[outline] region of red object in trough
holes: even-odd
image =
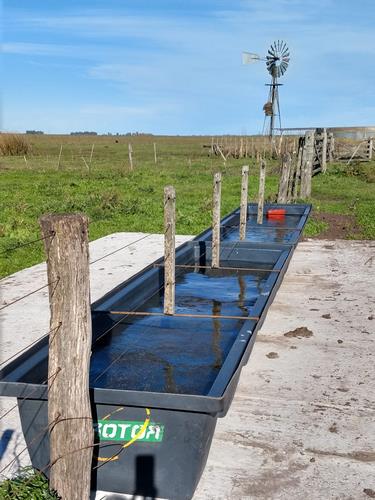
[[[275,220],[284,220],[286,212],[286,209],[281,208],[279,209],[269,209],[267,212],[267,218],[269,218]]]

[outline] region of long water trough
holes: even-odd
[[[106,491],[174,499],[188,499],[192,497],[206,462],[217,418],[225,415],[233,397],[242,368],[248,361],[255,338],[286,270],[311,208],[307,205],[282,205],[286,210],[286,218],[274,221],[266,217],[260,227],[254,220],[256,205],[250,204],[248,208],[248,223],[245,241],[238,240],[239,210],[222,219],[220,268],[211,268],[211,229],[176,249],[176,307],[174,316],[163,315],[164,285],[164,260],[160,259],[92,304],[93,344],[90,373],[90,382],[98,447],[95,453],[95,470],[93,474],[93,488]],[[42,431],[47,425],[47,388],[41,382],[47,379],[48,339],[43,339],[3,369],[0,376],[0,395],[18,397],[22,425],[33,466],[44,471],[49,463],[48,434]],[[265,205],[264,212],[273,207]]]

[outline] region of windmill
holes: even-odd
[[[281,120],[278,87],[283,84],[278,83],[278,79],[284,74],[288,66],[290,58],[289,50],[285,42],[281,40],[279,40],[272,43],[266,56],[262,57],[255,53],[245,52],[242,53],[242,60],[243,64],[251,64],[260,61],[266,61],[266,67],[272,78],[271,83],[265,85],[269,86],[269,93],[267,102],[263,107],[265,118],[263,128],[263,134],[266,130],[271,140],[274,134],[275,124],[275,117],[278,116],[279,120],[279,126],[281,129]],[[265,124],[267,119],[270,121],[266,129],[265,128]]]

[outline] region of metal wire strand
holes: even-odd
[[[154,234],[145,234],[147,235],[143,236],[140,238],[113,251],[101,257],[90,262],[90,266],[91,265],[101,260],[118,252],[126,248],[143,240],[153,235]]]
[[[23,352],[27,350],[42,340],[49,336],[52,332],[56,331],[52,337],[50,342],[52,342],[56,334],[62,323],[61,321],[57,326],[31,343],[26,346],[11,356],[4,360],[0,362],[0,367],[7,364],[10,361],[16,357]]]
[[[28,242],[22,243],[13,247],[11,247],[1,252],[0,255],[3,255],[9,252],[14,251],[29,245],[45,240],[49,238],[53,238],[54,234],[54,231],[52,234],[48,235],[45,236]]]
[[[24,299],[38,292],[47,287],[56,283],[56,285],[57,285],[60,279],[59,277],[58,279],[52,282],[50,282],[35,290],[21,297],[16,299],[11,302],[4,305],[0,308],[0,311]]]
[[[0,420],[1,420],[10,413],[16,408],[24,403],[25,400],[30,398],[35,392],[38,388],[39,390],[39,385],[43,385],[47,384],[50,379],[53,378],[53,380],[48,389],[47,387],[47,392],[48,394],[49,390],[53,383],[57,375],[61,370],[60,366],[54,374],[53,374],[39,384],[30,391],[27,395],[22,398],[17,398],[18,400],[16,404],[10,408],[10,409],[0,416]]]

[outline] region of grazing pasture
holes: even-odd
[[[210,149],[202,146],[211,144],[211,137],[174,137],[145,135],[129,136],[90,136],[24,135],[23,139],[27,142],[26,154],[0,156],[1,195],[0,205],[0,277],[5,276],[44,260],[42,242],[16,248],[41,236],[37,218],[46,213],[83,212],[90,217],[90,240],[115,232],[128,231],[161,232],[163,225],[163,187],[170,184],[175,187],[177,199],[177,233],[182,234],[197,234],[211,223],[213,173],[220,170],[223,174],[222,197],[222,215],[239,206],[240,198],[241,168],[245,163],[250,166],[249,185],[249,200],[255,200],[258,187],[258,167],[255,158],[239,159],[230,157],[225,163],[220,156],[210,156]],[[314,213],[305,230],[306,237],[328,234],[338,223],[341,227],[338,237],[362,239],[375,239],[375,161],[364,164],[329,163],[327,174],[313,177],[312,202],[314,206]],[[279,160],[268,158],[267,162],[266,201],[275,201],[278,187]],[[129,143],[132,147],[133,171],[129,159]],[[155,148],[157,160],[155,164]]]

